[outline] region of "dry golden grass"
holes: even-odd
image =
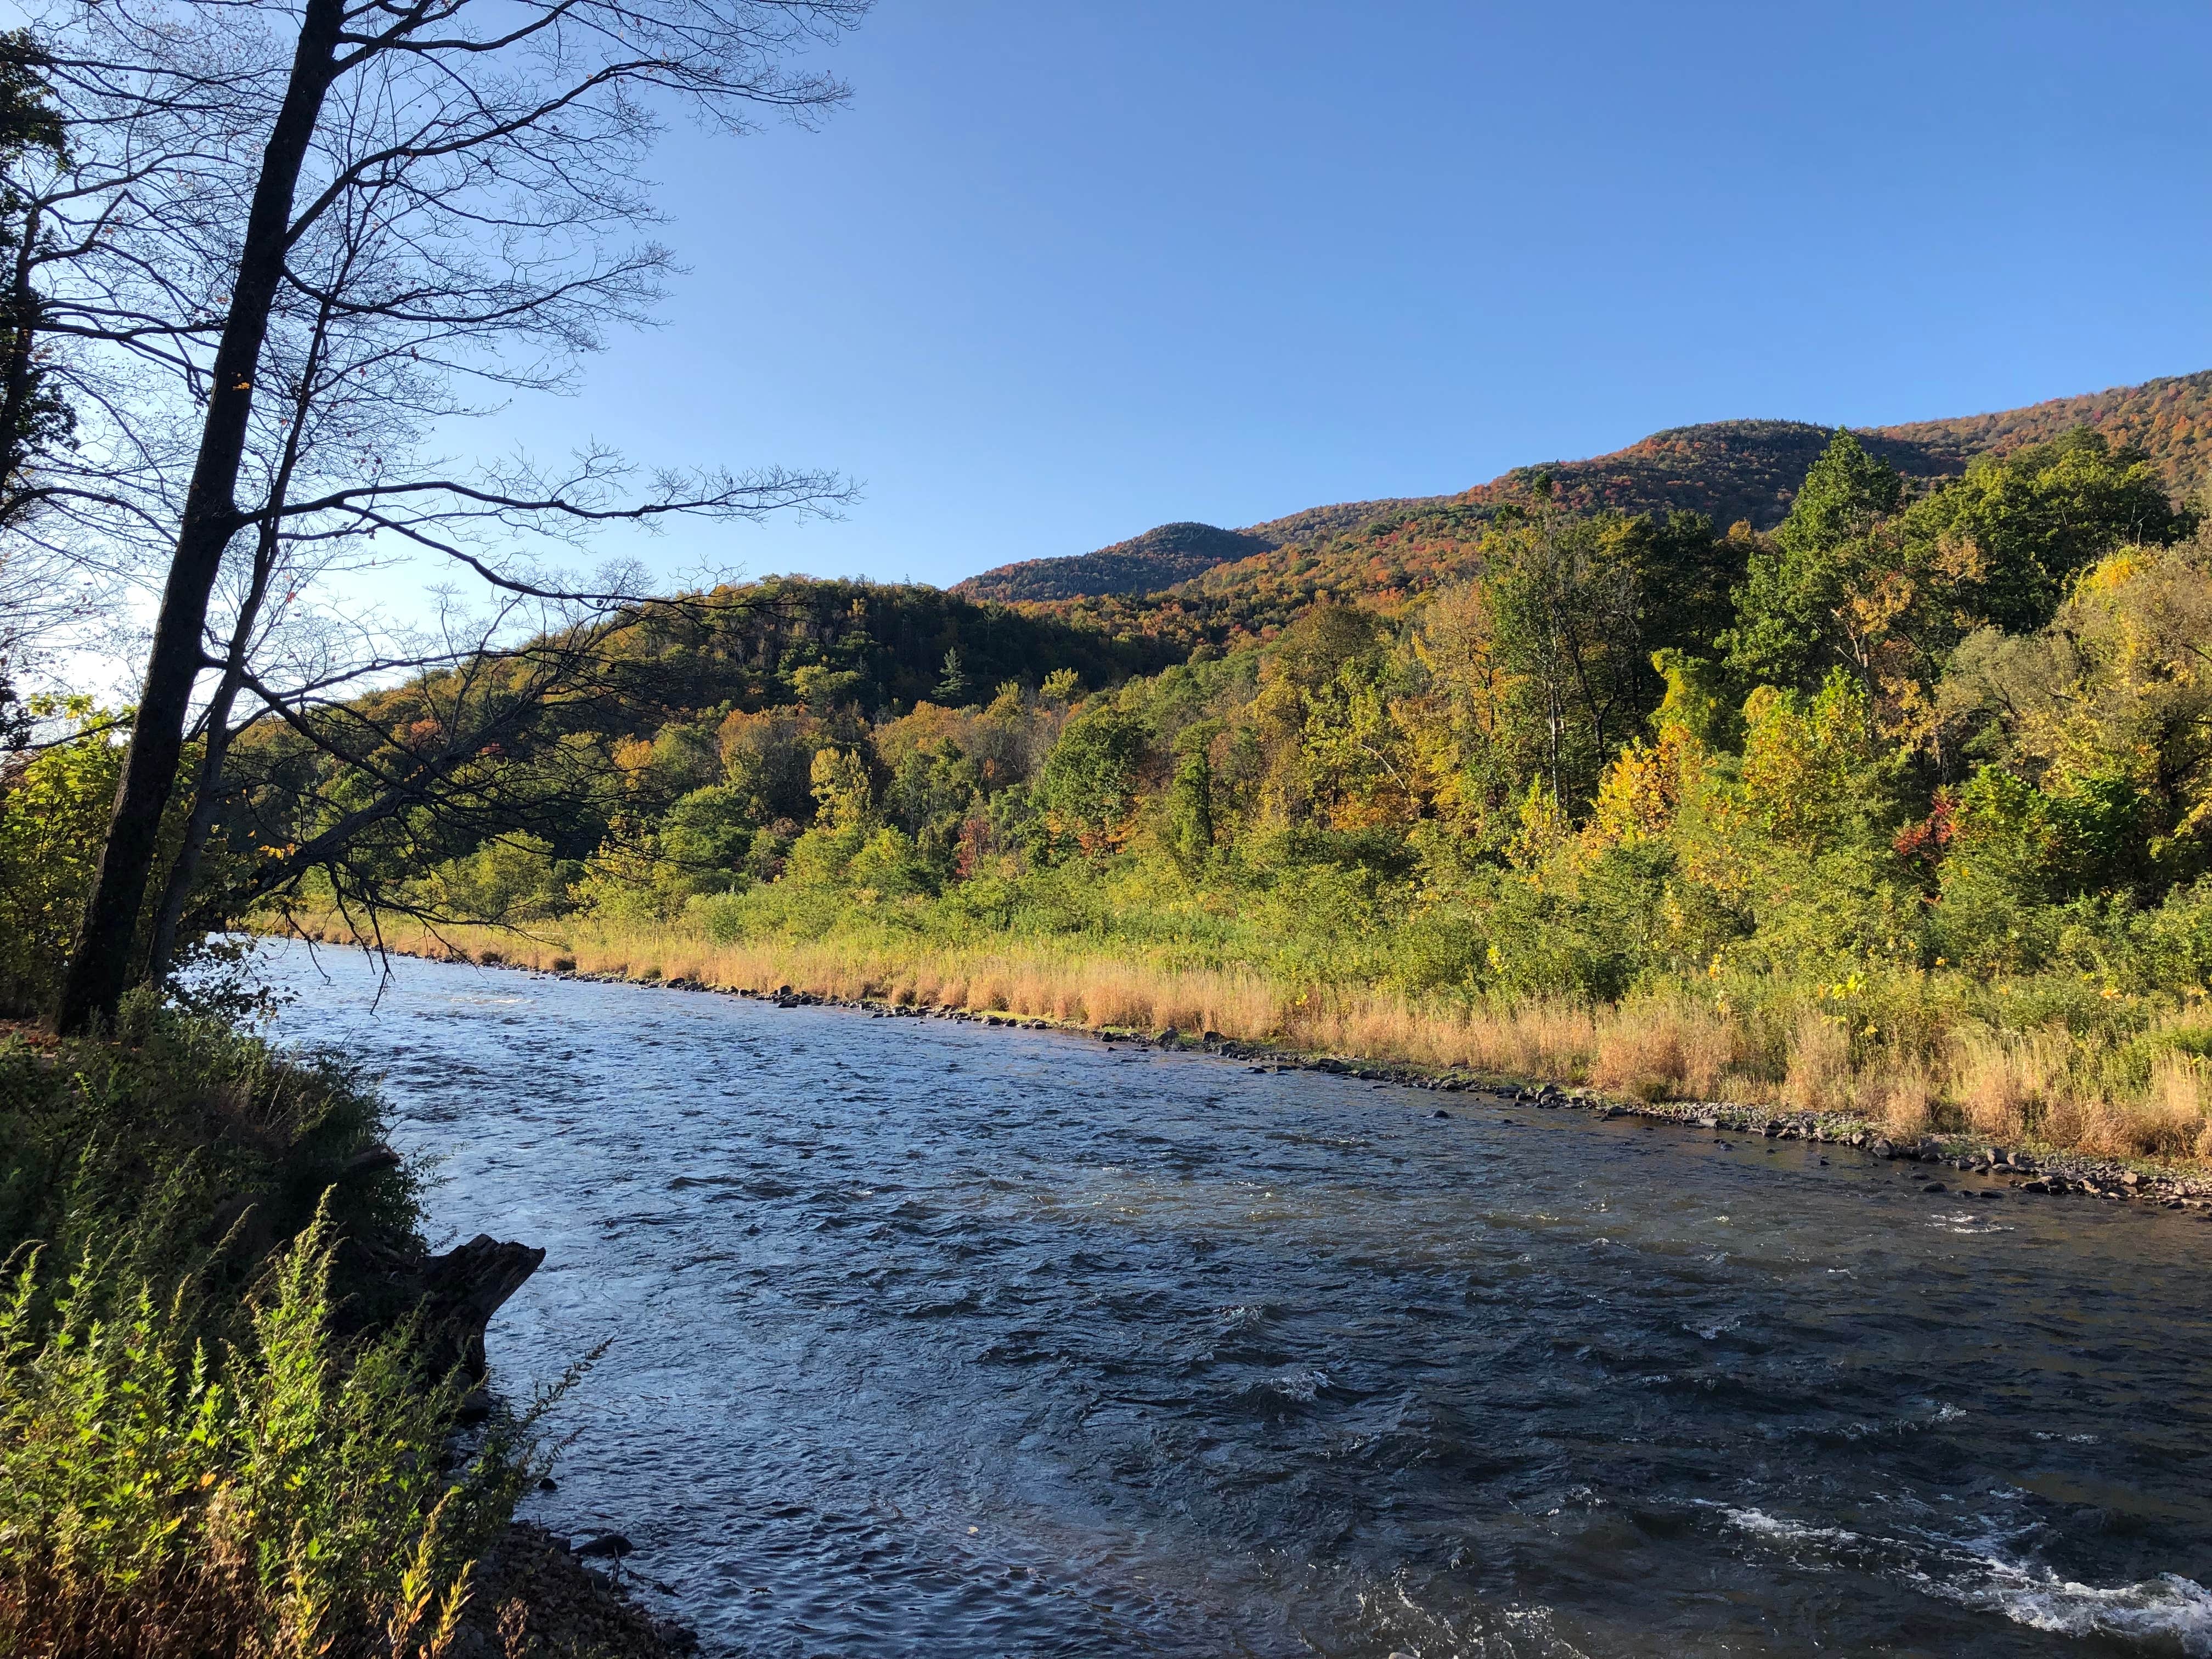
[[[2021,1035],[1989,1032],[1969,1032],[1955,1035],[1951,1046],[1952,1094],[1969,1128],[1985,1138],[2014,1140],[2052,1121],[2071,1121],[2076,1114],[2065,1040],[2048,1033]]]
[[[2208,1090],[2203,1062],[2180,1053],[2167,1053],[2155,1060],[2145,1097],[2133,1103],[2094,1102],[2089,1109],[2087,1140],[2093,1149],[2113,1156],[2169,1160],[2202,1155],[2212,1133],[2206,1112]]]
[[[1862,1109],[1891,1137],[1900,1140],[1918,1139],[1934,1127],[1939,1087],[1937,1080],[1926,1066],[1903,1060],[1883,1068],[1873,1076],[1863,1076]]]
[[[1802,1110],[1829,1112],[1847,1109],[1853,1103],[1853,1075],[1849,1035],[1837,1019],[1809,1011],[1800,1017],[1793,1034],[1783,1091],[1784,1098]]]
[[[1009,940],[988,948],[900,942],[755,940],[721,945],[678,928],[610,927],[567,923],[556,942],[483,928],[392,933],[385,942],[398,951],[646,979],[684,979],[725,989],[794,990],[827,997],[1018,1016],[1079,1026],[1218,1034],[1237,1041],[1504,1079],[1583,1083],[1649,1102],[1722,1099],[1811,1111],[1854,1113],[1896,1139],[1945,1130],[2121,1157],[2212,1159],[2212,1079],[2204,1062],[2178,1054],[2161,1059],[2140,1097],[2113,1098],[2081,1085],[2077,1044],[2063,1032],[1960,1031],[1932,1055],[1881,1048],[1855,1059],[1844,1023],[1808,1009],[1781,1040],[1755,1033],[1742,1018],[1683,992],[1596,1006],[1555,998],[1470,1006],[1462,1000],[1419,1000],[1373,987],[1296,987],[1252,971],[1177,967],[1089,952],[1044,941]],[[353,943],[343,926],[324,925],[318,937]]]
[[[1674,1098],[1705,1099],[1752,1091],[1738,1069],[1743,1057],[1736,1030],[1713,1007],[1675,996],[1630,1004],[1613,1011],[1600,1022],[1591,1079],[1598,1086],[1648,1102]]]

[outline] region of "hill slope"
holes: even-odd
[[[949,591],[975,602],[1048,601],[1108,594],[1135,594],[1161,591],[1218,565],[1297,542],[1343,532],[1391,514],[1446,501],[1449,496],[1343,503],[1310,508],[1284,518],[1234,531],[1192,521],[1168,524],[1091,553],[1016,562],[964,580]]]
[[[1962,455],[1998,453],[2053,438],[2085,425],[2105,434],[2117,445],[2129,444],[2143,450],[2165,474],[2169,490],[2179,497],[2195,494],[2212,477],[2212,370],[2042,403],[1998,413],[1892,426],[1881,429],[1883,436],[1905,442],[1954,449]]]
[[[1723,526],[1743,519],[1761,530],[1778,525],[1831,429],[1796,421],[1740,420],[1667,429],[1608,456],[1518,468],[1458,495],[1336,504],[1231,532],[1191,522],[1166,526],[1092,554],[1020,562],[971,577],[951,590],[966,597],[1006,602],[1066,601],[1155,593],[1194,581],[1200,592],[1240,586],[1273,586],[1295,566],[1310,573],[1322,546],[1375,524],[1449,513],[1456,529],[1470,529],[1504,502],[1524,499],[1537,472],[1550,471],[1562,502],[1575,511],[1701,511]],[[1910,477],[1925,479],[1958,472],[1977,453],[2003,452],[2086,425],[2148,452],[2178,495],[2194,493],[2212,472],[2212,370],[1987,414],[1862,430],[1861,439]]]
[[[975,601],[1058,600],[1103,593],[1142,593],[1170,586],[1214,567],[1281,545],[1281,541],[1249,532],[1231,531],[1187,520],[1158,526],[1141,535],[1085,555],[1024,561],[1004,566],[958,583],[951,592]]]

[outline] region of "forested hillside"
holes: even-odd
[[[2151,461],[2172,494],[2187,497],[2201,491],[2212,474],[2212,370],[1984,415],[1883,428],[1881,436],[1959,454],[2002,453],[2027,444],[2044,442],[2083,427],[2100,433],[2114,444],[2138,449]]]
[[[894,969],[921,951],[1026,949],[1114,962],[1127,1007],[1132,974],[1235,971],[1279,989],[1261,1028],[1358,994],[1459,1011],[1442,1030],[1516,1031],[1551,1007],[1606,1008],[1611,1037],[1523,1042],[1531,1060],[1640,1092],[1850,1105],[1908,1133],[1936,1123],[2139,1154],[2211,1152],[2212,829],[2212,543],[2150,459],[2081,428],[1925,482],[1897,463],[1927,453],[1832,435],[1772,531],[1605,505],[1603,476],[1529,474],[1506,499],[1457,503],[1325,543],[1219,646],[1109,682],[1168,638],[1114,640],[1058,620],[836,585],[810,585],[801,625],[643,618],[623,641],[625,671],[653,686],[501,757],[503,800],[564,802],[560,830],[526,811],[473,842],[453,812],[397,822],[298,889],[300,902],[521,927],[661,961],[684,939],[776,955],[839,940]],[[302,839],[343,803],[348,780],[323,763],[318,788],[249,788],[236,806],[233,859]],[[1230,569],[1189,585],[1189,607],[1249,579]],[[377,718],[403,746],[413,710],[398,696]]]
[[[434,913],[445,901],[422,902],[422,872],[458,858],[522,871],[522,888],[459,902],[459,914],[504,913],[524,890],[552,904],[611,834],[756,756],[747,808],[761,823],[801,823],[814,811],[807,770],[815,749],[858,740],[877,722],[916,708],[990,699],[1007,683],[1066,701],[1169,665],[1176,653],[1158,639],[1115,640],[1065,620],[978,604],[928,587],[782,578],[636,609],[573,641],[555,637],[325,708],[314,720],[251,726],[230,749],[228,805],[196,884],[186,935],[316,871],[317,889]],[[37,1009],[52,993],[121,761],[106,719],[84,706],[85,738],[0,771],[0,1014]],[[164,854],[173,860],[182,825],[173,825]]]
[[[1218,565],[1268,550],[1281,542],[1256,531],[1231,531],[1188,520],[1158,526],[1139,536],[1081,556],[1026,561],[1002,567],[957,584],[951,592],[977,600],[1054,600],[1097,593],[1142,593],[1170,586]]]
[[[1527,503],[1531,479],[1548,475],[1562,506],[1575,512],[1701,513],[1723,527],[1741,520],[1758,531],[1774,528],[1830,435],[1829,428],[1790,421],[1739,420],[1667,429],[1606,457],[1521,467],[1458,495],[1322,507],[1234,532],[1192,523],[1172,524],[1090,555],[1024,561],[967,579],[954,592],[1009,602],[1111,601],[1075,612],[1109,631],[1157,631],[1192,644],[1224,616],[1245,623],[1279,622],[1285,592],[1370,592],[1386,599],[1466,555],[1469,535],[1507,503]],[[2195,492],[2212,469],[2212,371],[1979,416],[1893,426],[1858,433],[1862,443],[1912,481],[1958,474],[1976,454],[2000,453],[2084,427],[2142,453],[2177,495]],[[1188,592],[1128,602],[1182,586]]]
[[[1481,493],[1216,568],[1164,595],[1002,607],[928,590],[788,580],[649,605],[581,647],[550,690],[510,659],[424,677],[301,724],[256,727],[238,744],[216,850],[198,882],[195,927],[296,914],[507,927],[658,953],[673,938],[776,952],[842,939],[895,963],[920,950],[1020,948],[1258,976],[1282,1011],[1354,988],[1472,1022],[1552,1006],[1613,1009],[1626,1046],[1534,1060],[1640,1091],[1852,1103],[1905,1131],[1940,1121],[2129,1152],[2212,1152],[2212,1033],[2202,1018],[2212,974],[2212,539],[2160,461],[2087,428],[1983,453],[1947,473],[1934,442],[1753,426],[1668,434],[1606,464],[1521,473]],[[9,891],[56,899],[19,920],[23,938],[66,924],[71,865],[112,792],[114,750],[94,738],[31,759],[11,777]],[[1630,511],[1677,489],[1723,514],[1758,503],[1806,449],[1814,456],[1771,528],[1686,508]]]

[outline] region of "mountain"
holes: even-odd
[[[1231,586],[1278,587],[1289,579],[1322,574],[1324,587],[1340,586],[1322,567],[1344,565],[1344,539],[1374,526],[1428,520],[1450,538],[1472,533],[1502,504],[1527,499],[1536,475],[1551,473],[1559,501],[1574,511],[1701,511],[1723,526],[1742,520],[1762,530],[1779,524],[1807,471],[1832,434],[1828,427],[1780,420],[1736,420],[1668,429],[1601,458],[1521,467],[1456,495],[1347,503],[1317,507],[1235,532],[1190,522],[1168,525],[1091,554],[1018,562],[973,576],[951,590],[965,597],[1010,603],[1103,600],[1185,587],[1195,597]],[[2086,425],[2147,452],[2178,495],[2195,493],[2212,473],[2212,370],[1997,412],[1860,430],[1861,440],[1911,477],[1925,479],[1958,473],[1978,453],[2006,452]],[[1109,604],[1078,608],[1109,612],[1122,608]],[[1393,586],[1386,562],[1380,586]]]
[[[1085,555],[1042,558],[1010,563],[963,580],[949,591],[971,600],[1007,603],[1063,600],[1096,595],[1146,593],[1165,589],[1212,568],[1296,542],[1352,529],[1395,512],[1431,504],[1421,500],[1384,500],[1323,506],[1236,531],[1188,520],[1161,526],[1140,535]]]
[[[1997,413],[1882,428],[1882,435],[1899,441],[1952,448],[1965,455],[2005,451],[2051,439],[2085,425],[2103,433],[2116,445],[2128,444],[2144,451],[2165,474],[2169,489],[2179,497],[2194,495],[2212,477],[2212,370],[2046,402]]]
[[[1162,526],[1131,539],[1084,555],[1023,561],[1003,566],[958,583],[951,592],[977,602],[1051,601],[1106,593],[1141,593],[1167,588],[1214,567],[1278,547],[1282,542],[1254,531],[1233,531],[1187,520]]]

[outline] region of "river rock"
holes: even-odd
[[[631,1600],[621,1583],[577,1561],[566,1539],[528,1522],[514,1522],[481,1555],[450,1659],[507,1659],[507,1656],[589,1653],[603,1659],[669,1659],[697,1652],[696,1635],[672,1621],[662,1621]]]

